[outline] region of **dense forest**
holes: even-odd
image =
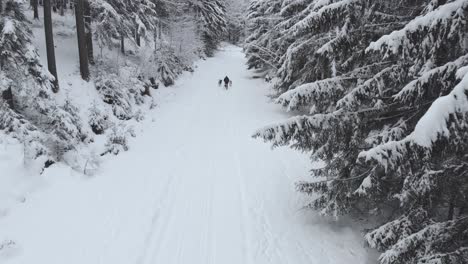
[[[129,263],[172,263],[190,259],[191,263],[354,263],[366,260],[368,252],[380,252],[370,263],[391,264],[468,264],[468,0],[99,0],[0,0],[0,262],[10,258],[9,248],[35,261],[36,231],[53,230],[46,234],[62,238],[53,223],[66,216],[82,220],[95,216],[93,224],[74,226],[83,233],[112,228],[75,243],[88,251],[88,243],[108,242],[90,247],[88,258],[107,264],[100,251],[113,251],[109,260],[127,252],[129,242],[141,248],[127,253]],[[46,190],[42,198],[35,194],[39,180],[54,182],[48,171],[59,171],[60,177],[67,175],[62,166],[90,180],[89,185]],[[143,127],[152,132],[132,155],[130,150]],[[334,232],[331,222],[358,230]],[[295,198],[287,196],[290,179]],[[262,141],[272,145],[279,154],[266,148]],[[313,219],[317,213],[327,224]],[[42,226],[31,222],[37,215]],[[364,246],[355,243],[355,232]],[[290,212],[301,207],[301,215]],[[22,243],[27,250],[15,250]],[[101,169],[103,159],[110,165]],[[35,232],[27,232],[30,223]],[[80,263],[92,263],[84,258]]]
[[[468,259],[468,67],[468,0],[416,0],[407,1],[371,0],[258,0],[251,2],[248,14],[248,35],[245,46],[249,67],[266,71],[275,88],[275,101],[296,116],[258,131],[256,137],[262,138],[276,146],[287,145],[310,154],[313,162],[321,162],[311,171],[316,180],[297,183],[297,190],[312,195],[309,207],[336,218],[345,215],[374,220],[379,224],[366,232],[365,239],[370,246],[384,252],[379,259],[381,264],[412,263],[466,263]]]
[[[47,167],[58,161],[63,161],[68,154],[93,141],[93,135],[100,135],[109,130],[107,148],[103,153],[117,153],[128,148],[125,138],[132,133],[126,122],[143,118],[145,109],[157,104],[151,94],[153,89],[174,84],[174,80],[184,71],[193,71],[193,64],[196,60],[212,56],[220,42],[229,38],[233,41],[239,41],[240,30],[236,24],[228,23],[227,7],[234,18],[237,14],[235,8],[219,0],[181,0],[175,1],[153,0],[134,1],[112,0],[75,1],[63,0],[1,0],[0,5],[0,101],[0,129],[26,143],[27,162],[40,160]],[[94,86],[100,98],[90,98],[94,101],[88,110],[78,109],[74,98],[69,98],[69,90],[83,89],[78,86],[71,89],[65,84],[71,80],[60,80],[57,73],[71,62],[62,65],[56,61],[54,35],[65,38],[76,38],[78,51],[79,71],[82,79]],[[38,31],[42,26],[45,36],[45,43],[36,44],[47,46],[47,65],[42,65],[33,40],[32,29]]]

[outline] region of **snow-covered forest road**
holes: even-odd
[[[28,202],[12,210],[8,216],[0,219],[0,232],[16,242],[16,246],[0,255],[0,263],[17,264],[43,263],[54,264],[176,264],[249,264],[277,263],[282,264],[326,264],[367,263],[367,254],[358,231],[337,224],[329,225],[307,210],[301,210],[304,200],[294,189],[294,182],[308,175],[309,161],[306,156],[286,148],[271,150],[270,145],[250,137],[256,129],[285,117],[283,112],[268,100],[266,84],[261,80],[252,78],[253,73],[246,70],[244,56],[238,47],[227,46],[214,57],[199,63],[195,73],[182,76],[173,90],[173,95],[165,100],[149,117],[143,130],[130,144],[130,151],[104,161],[100,173],[88,179],[57,165],[49,170],[44,188],[28,197]],[[233,81],[233,86],[227,91],[217,86],[217,81],[227,74]],[[71,175],[63,175],[65,170]]]

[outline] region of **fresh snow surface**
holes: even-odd
[[[368,262],[368,251],[364,248],[358,228],[345,227],[342,223],[329,224],[310,210],[300,209],[306,202],[294,189],[294,182],[301,177],[309,177],[310,163],[307,156],[286,148],[271,150],[270,145],[251,138],[251,134],[259,127],[286,118],[280,107],[269,102],[267,85],[261,80],[251,78],[253,73],[245,70],[245,60],[240,48],[228,46],[215,57],[199,63],[195,73],[183,75],[176,86],[162,89],[172,91],[163,98],[156,98],[160,106],[150,113],[130,143],[130,150],[117,156],[105,156],[98,173],[92,177],[86,177],[62,164],[55,164],[41,176],[27,177],[17,174],[23,180],[35,178],[35,191],[28,189],[26,196],[16,195],[18,201],[0,216],[0,263],[9,264],[154,264],[190,263],[195,264],[261,264],[265,263],[292,264],[359,264]],[[15,175],[21,163],[8,157],[8,153],[20,157],[22,149],[14,145],[0,150],[0,165],[8,168],[6,161],[14,167],[7,171]],[[217,80],[228,74],[234,85],[227,91],[217,85]]]

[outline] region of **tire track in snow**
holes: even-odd
[[[235,139],[236,149],[234,152],[234,159],[236,166],[236,172],[238,180],[238,193],[240,201],[241,226],[243,237],[243,263],[248,264],[253,263],[250,253],[250,246],[249,227],[247,216],[248,218],[248,206],[246,198],[245,191],[246,187],[244,177],[242,170],[241,149],[242,143],[241,145],[242,139],[239,126],[242,122],[239,114],[233,116],[236,116],[234,127],[231,121],[231,131],[233,131],[232,139]],[[234,113],[236,111],[235,106],[237,102],[232,100],[231,108]],[[237,76],[242,79],[245,77]]]
[[[213,177],[214,173],[214,160],[213,158],[210,162],[209,171],[209,175],[211,175],[211,185],[209,189],[208,209],[208,218],[209,224],[207,228],[209,228],[210,229],[213,225],[213,210],[214,188],[214,181]],[[213,243],[213,234],[212,230],[207,230],[206,251],[206,260],[205,260],[207,264],[214,264]]]
[[[151,221],[150,227],[145,238],[144,247],[142,253],[138,258],[136,264],[149,264],[154,262],[154,258],[157,256],[161,242],[164,238],[166,227],[172,217],[173,209],[171,205],[176,198],[180,188],[177,188],[180,184],[182,180],[182,176],[176,173],[176,168],[180,165],[175,162],[167,173],[166,182],[160,190],[161,194],[157,195],[153,203],[154,212]],[[184,149],[183,142],[175,151],[176,154],[174,158],[182,157],[185,155],[180,151]],[[196,123],[196,119],[191,119],[191,122],[187,123],[182,131],[188,129]],[[168,210],[169,215],[163,219],[162,211],[165,209]],[[178,136],[179,137],[184,136],[176,134],[174,137]]]
[[[161,215],[161,211],[166,203],[167,197],[168,199],[169,191],[172,187],[174,180],[174,175],[172,174],[167,176],[166,183],[164,184],[165,188],[163,188],[163,192],[161,196],[158,196],[153,205],[154,211],[151,221],[150,229],[148,230],[145,238],[144,247],[142,253],[138,258],[136,264],[143,264],[148,263],[146,260],[148,253],[149,249],[153,247],[156,242],[156,237],[157,225]]]

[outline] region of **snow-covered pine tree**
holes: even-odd
[[[131,21],[133,20],[134,27],[133,32],[134,40],[139,47],[141,44],[141,38],[148,40],[149,33],[154,32],[160,22],[159,19],[163,16],[165,12],[164,8],[165,4],[161,6],[160,1],[155,2],[150,0],[145,0],[141,1],[129,1],[127,5],[123,14],[127,20]]]
[[[225,1],[226,6],[227,26],[227,33],[226,39],[231,43],[237,44],[242,42],[245,38],[245,31],[246,23],[245,12],[247,9],[248,4],[248,0],[240,0],[236,1]]]
[[[204,44],[204,51],[206,56],[211,57],[216,49],[227,31],[226,11],[224,3],[220,0],[188,0],[189,5],[194,11],[197,18],[198,26],[199,33]]]
[[[123,23],[123,18],[117,11],[112,4],[116,2],[112,1],[109,3],[103,0],[98,0],[94,1],[89,1],[90,5],[92,20],[95,27],[94,32],[94,37],[97,41],[97,45],[101,48],[108,47],[112,48],[114,39],[123,37],[128,35],[129,30],[128,25]]]
[[[247,29],[248,35],[245,42],[244,49],[247,55],[247,63],[249,68],[264,69],[278,69],[279,55],[273,49],[271,43],[283,42],[284,35],[280,36],[281,32],[277,26],[282,20],[280,14],[282,1],[278,0],[270,1],[256,0],[251,2],[248,8],[247,21]]]
[[[391,120],[386,122],[389,129],[395,122],[392,118],[404,123],[406,130],[401,137],[388,142],[384,141],[373,145],[371,149],[361,153],[359,163],[368,168],[376,167],[384,169],[384,177],[372,173],[367,176],[361,195],[365,197],[373,197],[372,193],[378,193],[377,189],[389,180],[397,183],[392,194],[396,199],[402,211],[410,215],[415,209],[426,214],[429,220],[422,224],[408,226],[410,230],[407,235],[395,235],[391,229],[399,225],[405,216],[398,216],[384,228],[379,228],[365,237],[370,245],[385,251],[380,258],[381,263],[425,262],[432,263],[464,263],[468,261],[468,217],[465,209],[468,204],[468,100],[468,48],[466,44],[468,37],[468,1],[432,1],[425,8],[422,14],[407,24],[404,28],[383,37],[369,46],[369,52],[378,51],[384,59],[395,58],[405,62],[408,82],[393,92],[392,98],[382,100],[385,117]],[[382,93],[372,89],[366,92],[368,98]],[[388,239],[392,239],[396,243],[387,243]],[[362,97],[358,91],[357,97]]]
[[[205,56],[204,51],[204,43],[199,35],[197,19],[193,14],[192,10],[185,0],[178,0],[175,5],[168,9],[170,14],[167,18],[163,20],[164,29],[164,33],[169,36],[169,42],[160,37],[165,34],[159,34],[160,38],[159,37],[157,48],[171,48],[180,60],[184,67],[190,68],[193,61]]]
[[[85,137],[79,127],[79,122],[76,122],[76,114],[70,106],[59,106],[54,99],[52,91],[54,77],[44,69],[40,62],[36,49],[31,44],[31,36],[30,25],[23,12],[23,2],[16,0],[6,0],[0,17],[0,94],[0,128],[25,143],[26,158],[35,159],[41,157],[59,160],[64,152],[71,149]],[[57,152],[56,146],[60,146],[61,151]]]
[[[160,17],[167,15],[165,9],[165,5],[160,3],[160,1],[152,1],[148,0],[136,1],[108,0],[98,0],[94,1],[90,1],[91,14],[93,23],[95,26],[94,34],[99,46],[104,47],[104,46],[112,48],[114,44],[114,40],[122,38],[133,40],[137,44],[143,36],[147,41],[153,31],[154,32],[158,26]]]
[[[104,132],[110,125],[110,119],[108,115],[102,110],[98,107],[96,102],[94,102],[90,108],[89,111],[89,116],[88,123],[91,129],[96,135],[100,135],[104,133]]]
[[[442,1],[406,1],[397,6],[391,1],[343,1],[312,1],[298,16],[303,18],[286,31],[295,35],[295,41],[284,56],[282,66],[278,72],[279,81],[277,88],[281,94],[277,101],[289,110],[302,111],[303,115],[261,130],[255,135],[278,145],[290,145],[301,150],[313,152],[312,159],[325,162],[325,167],[313,171],[318,181],[299,183],[298,190],[316,195],[310,206],[327,215],[355,214],[376,215],[390,220],[365,236],[370,245],[384,252],[379,261],[384,264],[403,263],[467,263],[468,240],[466,211],[468,186],[468,121],[467,78],[468,2],[464,0]]]
[[[181,74],[182,70],[182,64],[177,56],[175,56],[174,50],[169,46],[166,45],[161,47],[157,50],[155,50],[154,55],[154,60],[156,63],[157,71],[159,79],[165,86],[169,86],[174,84],[176,77]]]
[[[276,87],[281,94],[276,101],[286,107],[288,111],[297,110],[305,114],[281,125],[269,128],[264,135],[267,139],[275,139],[275,144],[288,144],[292,141],[298,141],[294,146],[305,151],[313,151],[313,160],[327,160],[327,166],[314,172],[316,176],[329,178],[321,182],[312,184],[305,183],[299,185],[302,191],[324,193],[310,206],[323,210],[323,214],[338,215],[346,213],[350,210],[352,202],[347,192],[339,192],[339,195],[328,196],[329,189],[357,188],[360,176],[351,169],[361,149],[367,145],[364,141],[372,127],[368,125],[361,126],[364,112],[347,112],[337,108],[337,102],[349,91],[362,84],[367,85],[378,82],[385,86],[398,72],[389,70],[379,72],[379,65],[388,66],[386,62],[376,61],[371,57],[364,56],[368,45],[383,33],[389,33],[398,27],[402,16],[415,10],[418,6],[411,7],[412,0],[407,2],[408,10],[404,10],[384,1],[375,1],[368,4],[364,2],[343,0],[327,3],[320,1],[312,1],[305,5],[301,5],[291,2],[292,6],[284,6],[284,12],[298,12],[299,19],[293,16],[283,24],[290,27],[284,33],[295,36],[295,41],[290,45],[282,59],[282,64],[278,72],[279,80]],[[281,136],[274,136],[281,131]]]
[[[93,1],[91,6],[96,27],[95,33],[98,43],[101,47],[105,46],[112,47],[116,39],[122,36],[127,39],[134,39],[138,47],[142,37],[151,45],[147,45],[146,49],[152,50],[150,56],[146,58],[148,68],[143,70],[142,74],[146,78],[156,78],[166,85],[172,85],[175,79],[181,72],[183,66],[179,58],[175,55],[174,50],[170,43],[165,40],[164,29],[168,27],[170,13],[169,9],[164,1],[127,1],[123,2],[119,0],[102,0],[98,1]],[[119,114],[119,119],[124,116],[129,117],[128,111],[123,111],[128,113],[123,115]],[[103,78],[99,78],[100,87],[101,87]],[[113,81],[105,78],[108,84]],[[178,3],[174,3],[175,7],[179,7]],[[99,91],[105,91],[104,90],[99,88]]]

